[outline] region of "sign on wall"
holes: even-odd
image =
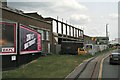
[[[16,23],[0,22],[0,46],[3,48],[0,48],[0,54],[5,55],[13,54],[17,54],[16,51],[16,30],[17,32],[16,27]]]
[[[20,25],[19,31],[20,29],[19,33],[17,33],[17,29],[16,23],[4,22],[0,22],[0,48],[1,46],[0,51],[0,55],[4,55],[17,54],[17,47],[19,45],[20,46],[19,50],[20,48],[20,54],[32,53],[39,52],[40,52],[42,48],[41,47],[41,35],[37,32],[26,27],[22,25]],[[20,38],[19,43],[18,45],[17,45],[18,39],[17,41],[17,37],[18,35],[16,34],[19,34],[20,35],[19,40]]]
[[[26,27],[22,25],[20,25],[20,52],[21,50],[20,54],[32,53],[36,52],[40,52],[41,50],[41,35],[37,32]]]

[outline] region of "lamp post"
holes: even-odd
[[[108,24],[106,24],[106,37],[108,37]]]
[[[108,33],[108,24],[106,24],[106,35],[107,41],[107,45],[108,47],[108,42],[109,38]]]

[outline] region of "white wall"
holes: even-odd
[[[89,48],[88,53],[94,55],[96,52],[105,50],[106,48],[107,50],[107,45],[97,45],[89,44],[85,44],[85,49],[86,47],[86,45],[92,45],[92,49],[90,49]]]
[[[107,45],[99,45],[100,51],[102,51],[106,49],[107,49]]]

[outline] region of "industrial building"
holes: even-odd
[[[2,54],[2,60],[3,68],[16,67],[20,65],[28,62],[39,57],[42,53],[43,55],[50,54],[57,54],[61,52],[61,43],[65,41],[71,42],[69,41],[76,42],[77,42],[83,45],[76,46],[79,47],[79,46],[83,47],[87,44],[98,45],[102,45],[105,40],[109,41],[108,40],[108,38],[91,37],[84,34],[84,31],[81,29],[75,27],[77,26],[71,26],[73,25],[66,23],[68,22],[61,21],[57,19],[49,17],[45,18],[38,14],[37,12],[33,13],[24,13],[23,11],[11,8],[7,6],[7,3],[3,3],[5,4],[0,4],[0,11],[2,11],[1,15],[0,16],[0,22],[2,26],[3,26],[7,25],[2,23],[12,24],[13,27],[14,25],[16,35],[14,35],[15,39],[16,39],[14,42],[17,47],[15,48],[16,50],[16,54],[10,54],[4,55],[3,50],[0,53],[1,56]],[[37,54],[33,54],[35,53],[30,51],[27,53],[21,54],[20,49],[21,49],[20,45],[22,40],[19,38],[19,34],[23,34],[19,31],[23,29],[24,29],[28,30],[32,32],[31,36],[27,38],[29,39],[30,38],[32,39],[34,36],[34,35],[38,34],[40,35],[40,39],[39,41],[40,43],[36,43],[37,45],[41,43],[41,51],[36,53],[39,53]],[[32,46],[31,42],[30,44],[24,48],[29,48],[27,47]],[[105,44],[107,44],[106,41]],[[22,27],[20,26],[23,25]],[[25,35],[21,35],[23,36]],[[25,25],[25,28],[24,27]],[[36,34],[33,34],[34,33]],[[24,40],[24,37],[23,38]]]
[[[53,51],[56,53],[59,53],[61,50],[61,42],[64,41],[78,41],[82,43],[84,43],[83,34],[84,36],[84,31],[78,28],[76,28],[76,27],[64,22],[62,21],[64,20],[60,21],[60,20],[49,17],[44,19],[46,20],[46,21],[50,23],[51,23],[52,27],[52,35],[53,43],[52,44],[54,48],[53,47]]]
[[[39,18],[33,17],[28,15],[23,12],[23,11],[11,8],[5,5],[1,5],[3,6],[0,6],[0,11],[2,12],[0,18],[0,22],[3,27],[1,28],[4,29],[4,26],[9,25],[9,24],[14,26],[14,38],[15,36],[14,40],[15,50],[15,54],[11,53],[12,52],[5,54],[4,52],[6,51],[2,49],[2,53],[1,51],[0,55],[2,55],[2,59],[3,63],[2,61],[3,68],[11,67],[15,67],[21,64],[27,63],[28,62],[40,56],[40,54],[44,54],[45,54],[53,52],[51,51],[52,47],[51,48],[52,41],[52,37],[51,39],[52,34],[51,29],[52,29],[51,24]],[[21,25],[24,25],[26,28],[23,29],[29,29],[29,31],[32,31],[32,36],[28,37],[29,40],[30,38],[35,36],[36,33],[39,33],[41,36],[40,41],[41,39],[40,43],[41,42],[42,49],[40,50],[43,50],[39,52],[39,54],[28,54],[32,52],[30,51],[26,53],[22,54],[21,55],[20,48],[21,50],[20,45],[21,42],[20,39],[18,38],[19,34],[19,30]],[[29,46],[32,46],[32,44],[29,44]],[[37,13],[35,15],[39,16],[40,17]],[[2,33],[3,35],[3,31],[2,29]],[[33,32],[35,33],[33,36]],[[13,28],[9,29],[12,30],[12,29]],[[2,36],[5,37],[5,35]],[[12,47],[11,51],[13,49]],[[2,46],[3,48],[3,43]],[[9,33],[8,31],[7,33]],[[22,36],[24,36],[23,34]],[[12,36],[11,37],[12,39]]]
[[[3,68],[15,67],[28,62],[40,56],[39,54],[43,54],[43,55],[48,54],[54,53],[52,54],[59,53],[61,50],[61,42],[64,41],[78,41],[83,43],[83,34],[84,34],[83,30],[77,28],[62,21],[57,20],[53,18],[44,18],[40,15],[36,13],[24,13],[23,11],[16,9],[15,9],[8,7],[6,3],[2,4],[1,3],[0,11],[2,11],[2,15],[0,17],[2,27],[3,30],[4,26],[10,25],[14,27],[14,33],[13,37],[15,37],[13,41],[14,41],[15,48],[9,48],[10,49],[14,51],[15,49],[15,54],[13,53],[6,53],[8,54],[3,53],[7,50],[8,52],[8,48],[6,50],[4,47],[4,51],[2,47],[2,49],[0,55],[2,55],[2,62]],[[26,53],[25,51],[24,54],[21,54],[21,39],[18,37],[21,36],[25,39],[21,32],[19,36],[20,29],[21,30],[25,29],[31,31],[41,35],[41,50],[38,54],[34,54],[34,52],[29,51]],[[27,48],[32,45],[33,41],[32,43],[25,47],[25,44],[24,47]],[[31,40],[34,35],[32,33],[30,38],[29,36],[28,39],[31,38]],[[25,34],[27,34],[26,32]],[[22,41],[24,41],[23,39]],[[38,42],[37,44],[39,44]],[[24,26],[21,26],[22,25]],[[24,28],[25,27],[27,28]],[[24,29],[21,29],[22,28]]]

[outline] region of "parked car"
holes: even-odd
[[[113,51],[109,56],[110,57],[109,62],[111,64],[120,64],[120,53],[117,49],[117,51]]]

